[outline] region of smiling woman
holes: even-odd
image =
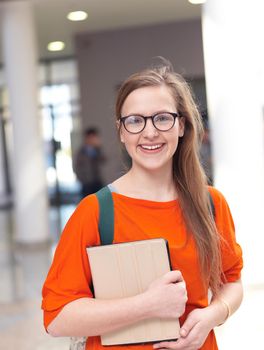
[[[120,139],[126,148],[132,160],[132,165],[128,172],[108,186],[112,196],[114,208],[114,234],[113,243],[119,243],[163,237],[168,242],[172,271],[157,279],[139,294],[133,294],[128,298],[104,300],[93,298],[91,274],[85,247],[100,245],[100,236],[98,231],[99,215],[97,196],[93,194],[86,197],[77,208],[65,228],[55,254],[54,260],[43,288],[43,299],[44,321],[47,331],[54,336],[87,336],[86,349],[103,350],[99,336],[148,319],[180,319],[180,337],[175,341],[168,341],[152,344],[136,344],[139,350],[149,350],[153,348],[191,350],[218,350],[213,328],[223,323],[240,305],[242,298],[242,286],[240,280],[240,273],[243,265],[241,248],[236,241],[232,217],[227,203],[223,195],[214,188],[207,186],[206,178],[199,161],[198,148],[202,133],[201,119],[187,83],[182,77],[174,72],[170,64],[166,62],[160,66],[134,74],[125,81],[119,90],[116,103],[116,123]],[[214,204],[214,216],[211,210],[209,196]],[[118,350],[121,346],[117,345],[111,348]],[[208,298],[210,288],[212,297]]]
[[[142,171],[136,167],[151,167],[163,173],[172,168],[172,162],[173,156],[177,148],[179,137],[183,136],[184,130],[184,119],[178,115],[176,104],[170,91],[166,86],[150,86],[139,88],[130,93],[125,100],[122,106],[120,121],[124,127],[120,127],[120,137],[126,148],[133,162],[133,172]],[[155,157],[149,157],[146,155],[155,155]]]

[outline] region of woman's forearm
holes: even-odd
[[[86,298],[77,299],[64,306],[64,307],[48,327],[48,332],[54,336],[92,336],[101,335],[140,321],[145,319],[158,317],[163,318],[178,318],[183,314],[187,298],[186,287],[181,274],[179,271],[171,271],[166,274],[152,283],[147,291],[132,297],[110,300],[102,300]]]
[[[88,298],[84,298],[78,299],[66,305],[48,327],[48,332],[54,336],[93,336],[103,334],[144,319],[147,318],[147,312],[144,306],[144,295],[138,295],[134,297],[115,300],[99,300]]]

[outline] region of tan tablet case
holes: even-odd
[[[170,270],[170,263],[168,254],[167,243],[164,239],[151,239],[147,240],[114,244],[87,248],[87,251],[90,264],[95,295],[95,299],[113,299],[133,296],[146,290],[152,281],[161,276]],[[102,345],[132,344],[150,342],[154,342],[162,340],[171,340],[179,337],[179,323],[178,319],[148,319],[113,332],[108,333],[101,336],[101,341]]]

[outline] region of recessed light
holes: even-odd
[[[76,11],[68,13],[67,18],[72,21],[81,21],[85,20],[88,16],[88,14],[84,11]]]
[[[190,0],[188,1],[192,4],[203,4],[207,1],[205,0]]]
[[[65,47],[65,43],[61,41],[53,41],[55,42],[50,42],[47,47],[49,51],[62,51]]]

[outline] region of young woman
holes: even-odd
[[[153,344],[111,347],[115,349],[133,348],[142,350],[156,348],[166,349],[209,350],[217,349],[213,328],[223,323],[240,305],[242,298],[242,288],[240,277],[242,266],[242,252],[236,241],[233,222],[229,208],[222,194],[215,189],[206,185],[206,178],[199,162],[198,154],[202,128],[200,117],[186,82],[167,65],[137,73],[128,78],[121,87],[117,97],[116,110],[117,126],[120,138],[132,160],[131,170],[111,184],[115,215],[114,243],[164,237],[169,243],[171,261],[173,270],[151,284],[144,293],[128,298],[113,300],[95,300],[91,291],[91,276],[85,247],[100,244],[98,229],[98,203],[95,195],[90,195],[83,200],[67,223],[56,251],[53,263],[43,288],[43,299],[44,321],[47,331],[54,336],[89,336],[85,349],[102,349],[99,335],[109,332],[145,319],[154,317],[167,318],[180,318],[180,338],[176,341]],[[211,212],[208,191],[213,199],[215,210],[215,217]]]

